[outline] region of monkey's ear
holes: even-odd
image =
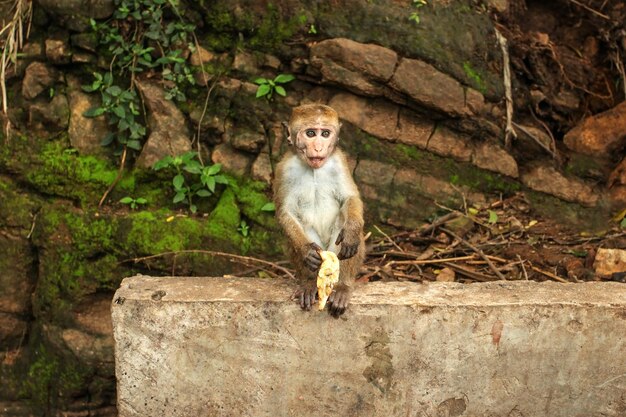
[[[289,145],[293,145],[293,143],[289,129],[288,123],[283,121],[281,124],[283,130],[283,134],[287,141]]]

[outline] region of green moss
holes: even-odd
[[[35,214],[39,209],[42,203],[37,198],[21,192],[17,184],[7,178],[0,177],[0,226],[15,228],[13,233],[19,232],[22,236],[26,236],[29,232],[34,219]]]
[[[233,5],[226,1],[214,1],[206,8],[204,18],[209,29],[205,42],[210,48],[219,51],[231,50],[236,47],[241,46],[264,51],[274,51],[281,48],[284,41],[294,36],[295,33],[304,29],[308,20],[305,14],[298,12],[293,14],[291,10],[288,14],[269,2],[263,11],[258,6],[244,9],[234,10]]]
[[[28,398],[35,409],[42,412],[44,416],[51,409],[64,408],[71,402],[73,397],[84,391],[91,376],[92,372],[74,361],[66,360],[44,344],[40,342],[34,352],[32,361],[26,377],[21,383],[21,396]]]
[[[237,202],[235,194],[233,189],[229,187],[222,194],[215,209],[209,215],[207,226],[207,230],[211,236],[220,239],[228,240],[240,245],[242,242],[242,236],[236,233],[241,221],[241,214]]]
[[[274,216],[274,212],[263,211],[262,208],[272,201],[270,197],[271,193],[269,187],[266,183],[247,179],[237,179],[229,176],[230,186],[234,192],[242,213],[248,218],[261,225],[272,230],[278,230],[277,224]]]
[[[197,220],[187,217],[174,217],[171,211],[163,209],[155,212],[145,211],[130,213],[126,218],[121,220],[122,228],[118,237],[126,249],[131,253],[142,255],[160,253],[200,247],[201,237],[201,229],[200,224]]]
[[[463,69],[466,75],[467,79],[471,80],[472,86],[482,93],[485,94],[487,91],[487,87],[485,82],[481,76],[479,75],[479,71],[473,68],[470,62],[467,61],[463,63]]]
[[[70,198],[79,202],[84,206],[95,203],[117,176],[118,168],[106,161],[93,156],[79,156],[74,150],[66,148],[66,144],[62,141],[55,141],[46,144],[40,151],[33,156],[30,169],[25,172],[26,179],[42,193],[55,195]],[[119,187],[125,190],[134,189],[134,180],[131,176],[121,180]]]
[[[79,213],[66,206],[48,206],[40,212],[33,235],[33,241],[39,249],[39,278],[33,299],[33,308],[36,316],[53,321],[64,321],[67,313],[73,304],[81,300],[83,296],[104,289],[116,288],[124,274],[120,269],[116,257],[112,254],[116,249],[115,237],[117,225],[112,219],[96,217],[96,213]]]

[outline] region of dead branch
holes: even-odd
[[[123,174],[125,162],[127,154],[127,146],[125,145],[122,153],[120,163],[117,174],[115,178],[111,184],[105,192],[101,198],[98,204],[98,208],[100,209],[104,203],[106,199],[110,193],[115,187],[120,180]]]
[[[267,261],[257,258],[216,251],[204,250],[183,250],[179,251],[171,251],[142,257],[138,257],[124,260],[119,263],[131,262],[136,263],[148,260],[172,255],[175,256],[181,254],[188,254],[195,253],[228,258],[232,261],[240,263],[245,265],[249,265],[249,262],[258,263],[275,269],[281,272],[291,279],[295,279],[295,277],[290,270],[281,266],[276,263]]]
[[[441,230],[458,240],[475,252],[482,258],[486,261],[491,270],[495,273],[498,278],[502,280],[507,280],[504,276],[493,264],[489,258],[484,253],[484,252],[453,232],[447,229],[443,228]]]
[[[494,28],[498,42],[502,51],[503,59],[503,74],[505,91],[506,111],[506,122],[504,143],[506,148],[509,149],[511,145],[511,138],[517,138],[517,134],[513,126],[513,105],[511,81],[510,60],[508,51],[507,40],[500,32],[497,28]]]

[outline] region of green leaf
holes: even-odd
[[[493,224],[497,223],[498,219],[498,216],[496,212],[491,210],[488,210],[489,216],[488,222],[491,224]]]
[[[275,211],[276,208],[274,203],[272,202],[267,202],[261,209],[261,211],[265,211],[270,212]]]
[[[225,176],[221,175],[217,175],[213,177],[215,179],[216,183],[228,185],[229,184],[228,180]]]
[[[180,189],[183,186],[184,182],[184,177],[180,174],[179,174],[174,177],[172,182],[176,190]]]
[[[175,195],[173,199],[173,203],[178,203],[184,200],[185,198],[185,193],[184,191],[180,191]]]
[[[99,107],[94,107],[88,110],[83,113],[83,116],[88,117],[96,117],[101,115],[105,113],[105,108]]]
[[[221,164],[217,163],[219,164],[215,164],[209,167],[208,168],[207,174],[212,176],[218,173],[221,169]]]
[[[142,149],[141,144],[138,140],[134,140],[133,138],[133,140],[129,140],[126,144],[128,148],[135,150],[139,150],[138,151]]]
[[[147,199],[140,197],[135,200],[137,202],[135,203],[141,204],[145,204],[149,201]]]
[[[195,204],[191,204],[190,207],[190,211],[195,214],[197,211],[197,206]]]
[[[211,176],[207,178],[206,187],[212,192],[214,192],[215,191],[216,181],[214,177],[212,176]]]
[[[122,93],[122,89],[119,86],[113,85],[109,87],[105,90],[105,91],[112,96],[116,97],[120,95]]]
[[[258,78],[253,82],[259,85],[267,84],[268,82],[269,81],[265,78],[262,77]]]
[[[284,88],[281,86],[276,86],[275,89],[276,93],[284,97],[286,96],[286,92]]]
[[[196,194],[201,197],[208,197],[212,195],[212,193],[208,190],[205,189],[201,189],[197,191]]]
[[[270,90],[270,86],[267,84],[263,84],[259,86],[256,93],[256,98],[259,98],[269,94],[271,89]]]
[[[625,229],[626,229],[626,218],[624,218],[620,223],[620,228]]]
[[[112,110],[115,115],[121,119],[123,119],[126,117],[126,113],[124,107],[120,106],[117,106],[112,109]]]
[[[153,166],[153,169],[158,171],[159,170],[167,167],[171,165],[173,161],[173,157],[168,155],[155,163]]]
[[[100,143],[101,146],[107,146],[111,144],[114,140],[115,138],[115,134],[113,133],[108,133]]]
[[[290,74],[279,74],[274,80],[275,83],[287,83],[295,79],[295,76],[294,76]]]
[[[132,197],[127,196],[119,200],[120,203],[125,204],[129,204],[134,201]]]

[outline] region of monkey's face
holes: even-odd
[[[336,126],[324,124],[313,124],[304,126],[300,129],[296,136],[295,145],[298,151],[299,157],[312,168],[317,169],[323,166],[333,152],[338,138],[338,130]]]

